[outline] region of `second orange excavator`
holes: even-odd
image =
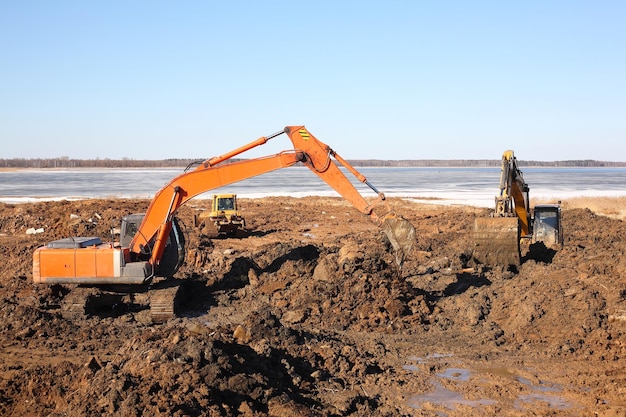
[[[380,192],[359,172],[327,145],[316,138],[303,126],[287,126],[282,131],[256,140],[221,156],[211,158],[177,176],[156,193],[145,213],[126,216],[122,220],[119,242],[103,243],[100,237],[72,237],[57,240],[35,250],[33,257],[33,278],[35,283],[48,284],[78,285],[89,288],[122,288],[133,294],[137,288],[157,288],[153,281],[173,276],[182,264],[185,256],[185,240],[175,216],[178,209],[189,200],[202,193],[275,170],[301,164],[307,167],[384,231],[396,253],[396,260],[400,263],[411,251],[416,238],[414,225],[396,213],[388,206],[384,194]],[[148,302],[154,323],[164,321],[176,314],[179,292],[174,286],[162,285],[162,290],[151,295]],[[263,144],[284,133],[288,135],[293,145],[293,149],[265,157],[230,161],[234,157]],[[367,202],[338,166],[340,165],[378,194],[378,198],[372,203]],[[84,313],[84,302],[74,299],[68,305]]]

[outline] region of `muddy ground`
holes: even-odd
[[[340,198],[268,198],[241,201],[250,235],[226,239],[207,239],[193,227],[192,216],[206,206],[201,199],[178,213],[186,229],[188,247],[187,262],[175,277],[186,280],[190,295],[179,317],[162,324],[151,324],[147,309],[124,305],[68,319],[59,308],[69,288],[57,286],[37,286],[32,283],[32,253],[39,245],[66,236],[94,235],[110,241],[109,230],[123,215],[146,210],[147,200],[98,200],[9,205],[0,203],[0,414],[28,416],[91,416],[108,414],[130,416],[431,416],[626,415],[626,227],[620,210],[604,213],[597,205],[563,203],[564,248],[556,253],[525,247],[520,269],[485,268],[472,261],[472,227],[475,216],[487,215],[488,209],[443,206],[393,199],[391,205],[416,226],[418,239],[411,257],[398,269],[393,251],[377,226]]]

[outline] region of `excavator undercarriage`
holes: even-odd
[[[68,287],[60,304],[61,313],[64,318],[71,320],[79,319],[87,315],[112,316],[120,315],[129,312],[136,312],[149,309],[149,317],[153,323],[162,323],[174,317],[178,314],[188,295],[186,288],[186,282],[180,279],[168,278],[161,278],[148,284],[141,285],[123,286],[116,285],[112,286],[103,285],[99,286],[81,285]]]

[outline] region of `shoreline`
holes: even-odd
[[[147,165],[145,166],[78,166],[72,167],[68,166],[50,167],[0,167],[0,172],[35,171],[50,171],[99,170],[152,170],[156,169],[179,170],[184,170],[188,166],[158,165],[153,166]],[[457,165],[439,164],[393,165],[364,165],[354,164],[353,166],[358,169],[411,169],[415,168],[424,169],[499,169],[502,167],[498,161],[498,164],[477,164]],[[592,170],[597,169],[622,170],[626,169],[626,162],[607,162],[614,165],[558,165],[562,161],[548,162],[544,164],[531,163],[524,165],[522,160],[520,164],[521,170],[532,169],[573,169]]]
[[[565,198],[544,198],[536,197],[531,199],[531,208],[538,204],[548,204],[560,202],[561,206],[564,210],[577,209],[588,209],[597,214],[620,220],[626,220],[626,194],[620,195],[610,195],[572,196]],[[449,198],[416,196],[387,196],[388,199],[400,200],[407,204],[412,204],[435,207],[440,206],[469,210],[480,209],[493,209],[493,200],[489,200],[489,204],[476,204],[475,200]],[[42,198],[20,197],[0,197],[0,204],[7,205],[36,204],[50,202],[71,201],[120,200],[126,200],[130,201],[143,200],[150,201],[153,197],[122,197],[112,196],[90,197],[56,197]],[[318,200],[322,201],[329,199],[342,201],[347,205],[351,205],[348,201],[336,195],[268,195],[252,197],[242,195],[238,198],[243,201],[250,200],[260,203],[277,199],[295,199],[305,202],[306,200],[313,201]],[[187,204],[193,204],[193,201],[205,202],[210,201],[209,197],[194,199]],[[370,196],[364,196],[369,200]]]

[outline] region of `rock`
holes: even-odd
[[[316,266],[313,273],[313,279],[319,281],[331,282],[334,281],[337,269],[336,263],[327,256],[325,256],[320,258],[320,260]]]
[[[282,318],[282,319],[285,323],[292,324],[299,323],[303,321],[305,319],[306,313],[304,310],[300,309],[296,310],[290,310],[286,312],[285,313]]]
[[[242,326],[238,325],[233,333],[233,337],[240,343],[248,343],[251,339],[251,335],[249,331]]]

